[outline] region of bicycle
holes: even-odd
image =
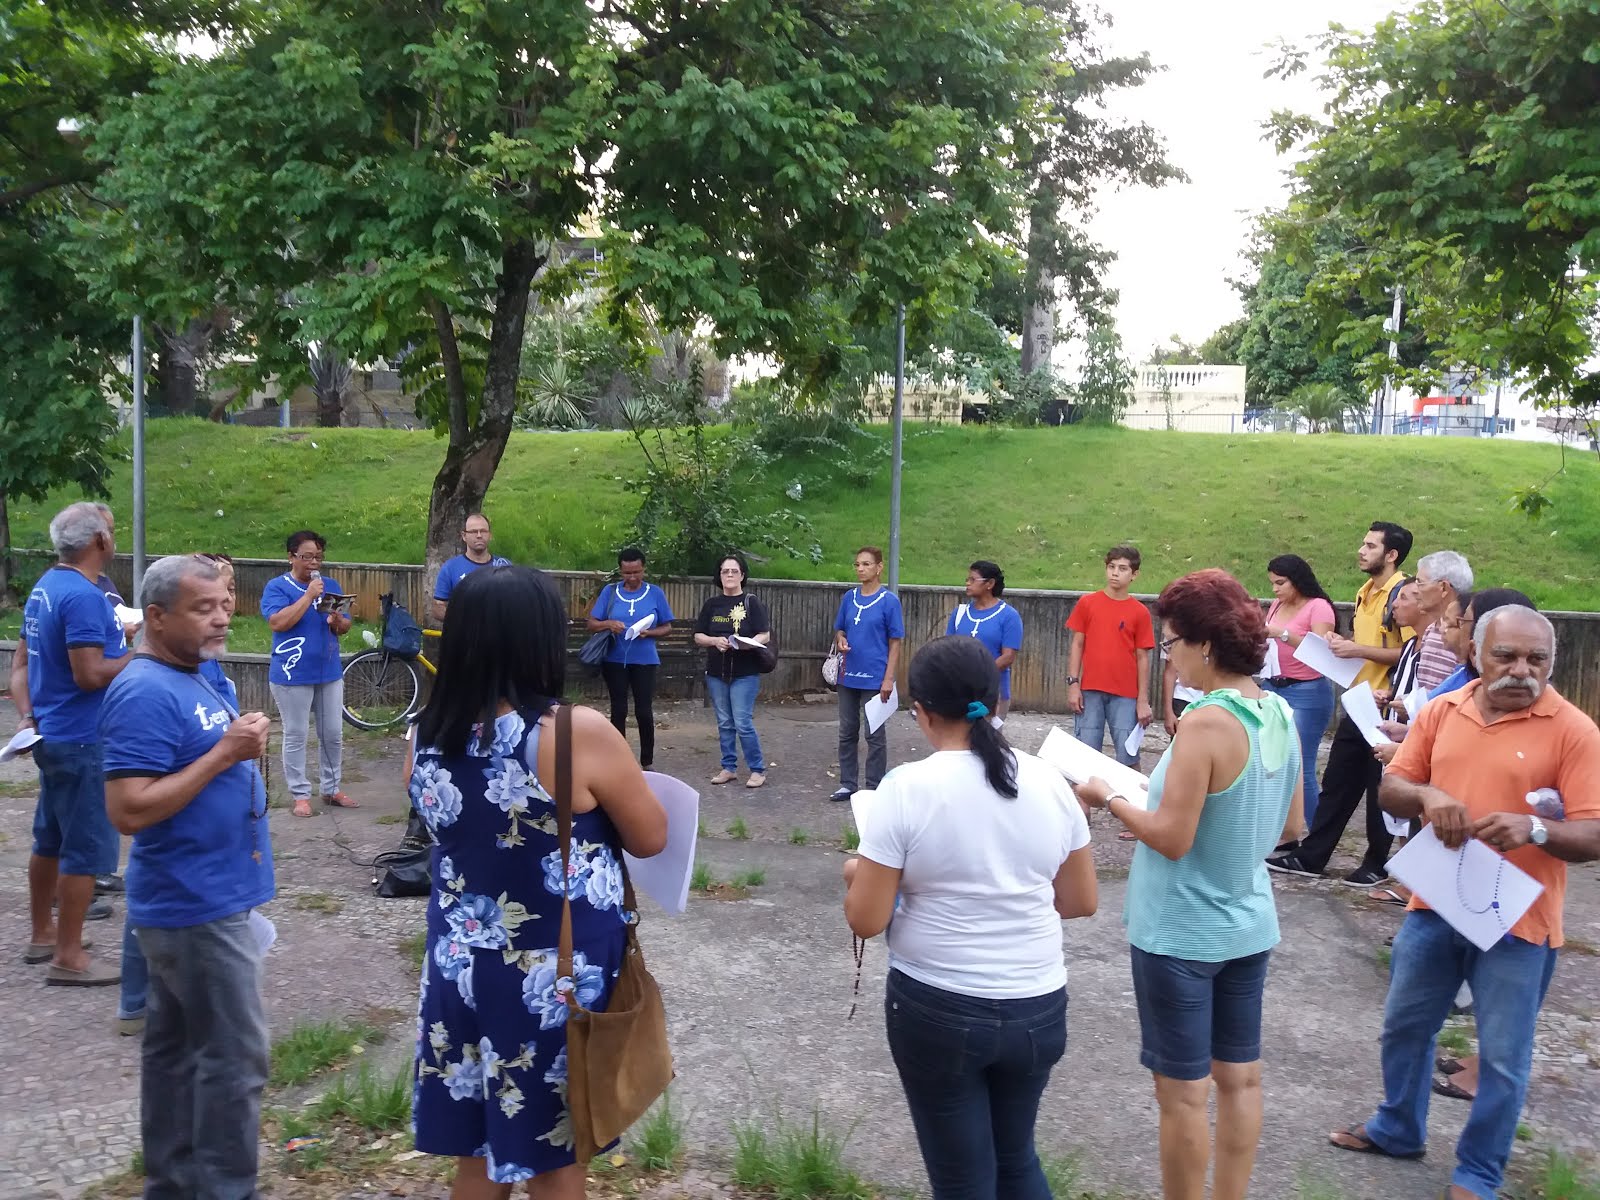
[[[430,677],[437,675],[437,668],[421,650],[414,658],[397,654],[379,645],[356,654],[345,665],[342,673],[344,685],[343,718],[358,729],[377,730],[403,723],[421,707],[423,679],[418,667]],[[386,629],[391,611],[397,604],[392,594],[382,594],[380,627]],[[441,637],[441,631],[423,628],[423,640]]]

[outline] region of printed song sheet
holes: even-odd
[[[666,845],[661,852],[647,859],[640,859],[625,852],[627,866],[636,888],[648,895],[669,914],[680,915],[685,911],[694,863],[699,821],[699,793],[689,785],[671,776],[656,772],[645,772],[645,779],[666,811],[668,824]]]
[[[1070,783],[1079,784],[1093,777],[1103,778],[1130,802],[1146,808],[1148,804],[1148,779],[1135,770],[1120,763],[1074,738],[1059,727],[1053,727],[1038,750],[1037,756],[1057,769]]]
[[[654,613],[648,613],[627,627],[623,637],[627,641],[635,640],[654,625],[656,618]]]
[[[1368,683],[1363,683],[1346,691],[1340,697],[1341,704],[1370,746],[1388,744],[1393,741],[1380,728],[1381,718],[1373,691]]]
[[[1543,885],[1479,840],[1470,839],[1457,851],[1446,848],[1429,824],[1388,862],[1388,870],[1458,932],[1484,951],[1491,949],[1527,911],[1543,891]]]
[[[19,729],[4,747],[0,749],[0,763],[6,762],[31,749],[41,738],[36,729],[30,725]]]
[[[888,700],[883,700],[878,693],[874,693],[863,705],[869,732],[874,733],[900,708],[897,685],[892,690]]]
[[[1357,658],[1342,659],[1334,655],[1328,642],[1317,634],[1307,632],[1293,654],[1295,658],[1345,688],[1352,686],[1365,661]]]

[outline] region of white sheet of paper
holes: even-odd
[[[736,634],[730,637],[731,642],[738,643],[750,648],[760,649],[764,644],[755,639]]]
[[[33,726],[27,726],[19,729],[4,747],[0,749],[0,764],[9,761],[28,749],[41,740],[41,736]]]
[[[1457,851],[1445,847],[1429,824],[1388,862],[1388,869],[1458,932],[1484,951],[1491,949],[1527,911],[1543,890],[1543,885],[1482,842],[1471,838]]]
[[[990,723],[992,727],[998,730],[1003,728],[1005,724],[1005,720],[997,715],[990,718]]]
[[[1410,833],[1410,821],[1405,818],[1401,818],[1384,811],[1383,818],[1385,826],[1391,835],[1397,837],[1407,837]]]
[[[1092,777],[1103,778],[1130,802],[1146,808],[1148,801],[1148,779],[1139,773],[1081,742],[1059,727],[1052,727],[1036,755],[1054,767],[1071,783],[1078,784]]]
[[[1373,692],[1369,684],[1364,682],[1358,686],[1347,690],[1340,697],[1341,704],[1368,743],[1375,747],[1392,741],[1379,727],[1381,718]]]
[[[698,835],[700,795],[693,787],[674,777],[649,770],[644,777],[666,812],[668,824],[666,845],[660,853],[643,860],[624,852],[625,861],[636,888],[649,896],[669,914],[680,916],[686,909]]]
[[[277,936],[276,928],[273,922],[256,910],[251,910],[247,918],[247,927],[254,938],[259,955],[265,956],[275,943]]]
[[[1123,749],[1128,755],[1138,755],[1141,750],[1146,727],[1142,724],[1136,724],[1126,740]]]
[[[140,609],[118,604],[114,606],[115,614],[120,623],[125,626],[142,624],[144,620],[144,613]]]
[[[1428,699],[1428,693],[1426,689],[1419,687],[1403,698],[1403,703],[1409,715],[1411,721],[1415,721]]]
[[[1334,655],[1327,641],[1317,634],[1308,632],[1294,652],[1295,658],[1345,688],[1352,686],[1365,661],[1357,658],[1342,659]]]
[[[869,733],[875,733],[899,708],[897,685],[892,688],[889,699],[885,702],[877,692],[870,696],[863,706]]]
[[[1266,644],[1266,650],[1261,668],[1257,675],[1261,678],[1270,679],[1282,674],[1280,659],[1280,643],[1274,638],[1268,637]]]
[[[624,639],[628,641],[637,639],[644,632],[654,626],[655,619],[655,613],[649,613],[629,626],[624,633]]]

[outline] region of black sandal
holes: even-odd
[[[1360,1142],[1360,1146],[1350,1146],[1335,1140],[1336,1135],[1330,1135],[1329,1140],[1330,1144],[1337,1148],[1355,1153],[1369,1154],[1403,1160],[1421,1160],[1425,1155],[1425,1150],[1402,1154],[1393,1153],[1384,1149],[1366,1135],[1363,1122],[1346,1127],[1341,1133]]]
[[[1436,1068],[1438,1072],[1446,1076],[1451,1076],[1459,1073],[1466,1068],[1459,1058],[1451,1056],[1441,1056],[1436,1059]]]
[[[1475,1101],[1475,1094],[1470,1094],[1448,1079],[1435,1079],[1432,1084],[1432,1091],[1436,1094],[1448,1098],[1470,1102]]]

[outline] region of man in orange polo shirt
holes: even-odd
[[[1469,1119],[1458,1142],[1450,1200],[1492,1200],[1499,1190],[1528,1086],[1536,1021],[1561,944],[1567,863],[1600,860],[1600,728],[1548,684],[1556,650],[1550,621],[1530,608],[1502,607],[1480,618],[1473,633],[1479,680],[1427,704],[1383,777],[1382,802],[1389,813],[1430,823],[1446,846],[1456,848],[1475,836],[1544,885],[1542,895],[1493,948],[1483,952],[1415,898],[1395,940],[1381,1049],[1385,1099],[1371,1119],[1330,1135],[1334,1146],[1403,1158],[1420,1158],[1424,1148],[1435,1040],[1463,980],[1473,988],[1482,1072]],[[1524,798],[1541,787],[1559,792],[1564,819],[1544,822]]]

